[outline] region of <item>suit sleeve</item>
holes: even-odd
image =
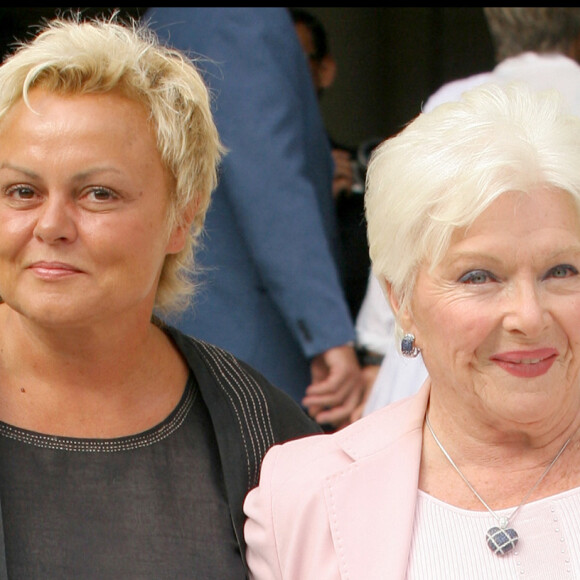
[[[212,60],[201,62],[215,99],[215,118],[221,137],[229,152],[224,159],[220,178],[225,184],[218,192],[226,195],[244,243],[248,246],[265,289],[270,295],[307,356],[311,356],[354,339],[354,328],[340,282],[337,265],[337,234],[331,188],[333,167],[330,149],[305,59],[288,15],[283,8],[221,8],[165,9],[174,14],[158,24],[159,30],[171,23],[171,42],[178,48],[193,50]],[[195,37],[201,18],[204,29]],[[160,13],[153,16],[159,22]]]

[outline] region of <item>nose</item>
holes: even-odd
[[[539,335],[549,325],[550,314],[544,303],[540,289],[534,280],[525,280],[512,284],[508,292],[505,314],[503,320],[504,328],[509,331],[532,337]]]
[[[54,194],[47,197],[40,207],[38,217],[34,229],[34,235],[37,239],[49,244],[73,242],[77,235],[77,227],[70,203],[63,195]]]

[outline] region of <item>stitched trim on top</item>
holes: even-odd
[[[261,460],[264,454],[275,441],[268,405],[261,388],[257,381],[242,368],[235,357],[227,351],[198,339],[194,339],[193,344],[205,361],[223,393],[234,411],[245,455],[249,488],[254,487],[258,482]]]
[[[197,395],[197,388],[194,388],[194,382],[191,377],[187,383],[185,392],[179,404],[169,416],[160,424],[142,433],[134,435],[110,439],[88,439],[46,435],[22,429],[0,422],[0,436],[8,438],[39,447],[68,452],[105,453],[128,451],[152,445],[166,438],[176,431],[183,423],[192,407]]]

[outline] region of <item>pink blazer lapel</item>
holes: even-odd
[[[384,426],[381,430],[371,429],[374,441],[369,441],[363,433],[355,434],[343,442],[343,449],[356,460],[348,467],[328,478],[325,489],[325,494],[332,536],[339,562],[341,578],[355,580],[362,578],[366,580],[404,580],[412,534],[421,455],[423,421],[430,387],[426,384],[417,398],[405,403],[411,406],[406,412],[398,413],[392,417],[388,409],[376,412],[377,418]]]

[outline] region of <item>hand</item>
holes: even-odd
[[[380,365],[370,365],[362,367],[361,373],[363,382],[363,395],[360,402],[351,415],[351,422],[354,422],[362,417],[365,407],[380,369]]]
[[[348,345],[344,345],[329,349],[314,358],[311,363],[312,383],[307,387],[305,396],[302,402],[310,414],[319,424],[328,424],[339,429],[351,423],[351,415],[359,405],[364,393],[362,376],[361,371],[354,348]]]
[[[340,149],[332,149],[332,155],[334,160],[335,168],[333,180],[333,184],[332,191],[334,200],[343,192],[347,195],[351,194],[354,178],[351,155],[348,151]]]

